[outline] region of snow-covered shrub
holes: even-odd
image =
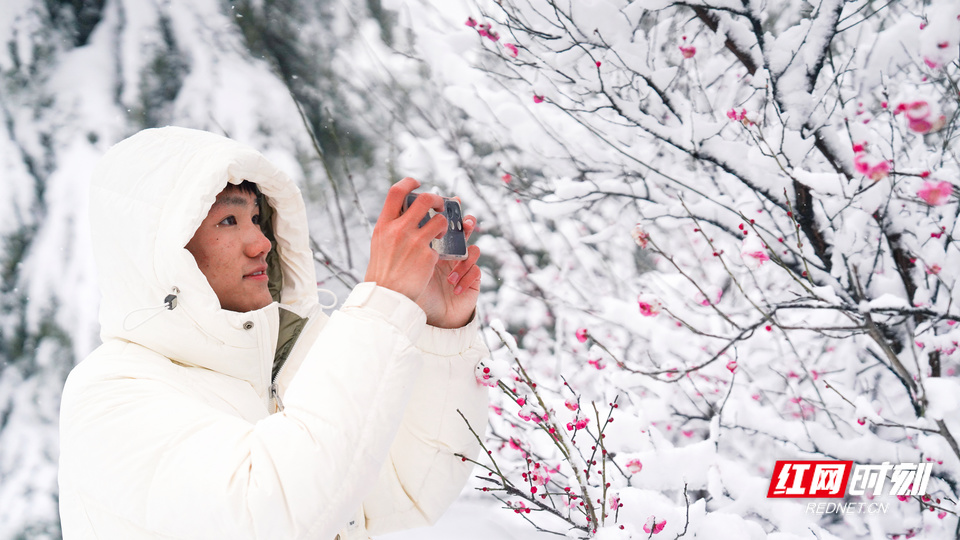
[[[956,2],[787,1],[769,5],[748,1],[504,0],[463,8],[398,1],[391,3],[416,39],[414,49],[461,118],[435,131],[428,151],[419,153],[415,164],[438,174],[479,215],[487,287],[482,306],[495,359],[478,377],[497,389],[478,486],[541,529],[582,537],[803,538],[947,538],[956,535],[960,450],[957,393],[960,251],[953,238],[957,221],[960,7]],[[776,459],[852,460],[857,463],[934,463],[926,497],[876,496],[888,509],[874,514],[808,514],[805,499],[766,499]],[[436,103],[423,116],[436,119]]]

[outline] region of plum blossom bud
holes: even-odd
[[[694,46],[690,46],[680,45],[679,48],[682,54],[685,59],[689,59],[695,56],[696,52],[696,48]]]
[[[525,513],[529,514],[531,510],[527,507],[523,501],[508,501],[507,504],[508,507],[514,510],[514,512],[518,514]]]
[[[475,375],[478,383],[484,386],[490,387],[492,388],[497,386],[499,379],[495,376],[493,374],[491,369],[480,362],[475,369]]]
[[[587,341],[588,336],[588,332],[586,328],[579,328],[576,332],[575,334],[577,339],[580,343],[583,343]]]
[[[478,363],[475,369],[475,375],[478,383],[492,388],[497,387],[500,380],[506,377],[510,370],[508,364],[501,360],[488,359],[483,362]]]
[[[935,182],[926,181],[916,195],[932,206],[937,206],[947,203],[949,198],[953,191],[953,184],[947,181]]]
[[[544,97],[540,95],[534,93],[533,98],[534,103],[541,103],[544,101]]]

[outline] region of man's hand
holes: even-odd
[[[402,206],[406,196],[421,184],[415,179],[405,178],[391,187],[373,232],[370,261],[365,279],[403,294],[415,301],[426,312],[428,325],[444,328],[458,328],[464,326],[472,317],[479,293],[480,271],[476,264],[481,251],[475,246],[468,246],[468,259],[461,261],[443,261],[430,246],[431,241],[442,236],[446,232],[447,222],[443,214],[443,199],[437,195],[421,193],[406,212],[401,215]],[[468,214],[463,220],[465,236],[468,240],[476,226],[476,219]],[[431,207],[438,213],[420,229],[416,226]]]
[[[427,324],[442,328],[460,328],[469,322],[475,310],[479,291],[481,272],[476,263],[481,250],[476,246],[468,246],[468,258],[462,261],[447,261],[441,260],[436,264],[433,274],[420,298],[417,302],[427,315]],[[465,236],[468,240],[476,226],[476,218],[468,214],[463,220]]]
[[[403,202],[407,195],[421,185],[416,179],[405,178],[390,188],[372,235],[370,260],[364,281],[371,281],[402,294],[417,302],[433,275],[440,257],[430,246],[430,242],[445,233],[448,220],[442,215],[443,202],[441,197],[433,194],[421,194],[405,213],[401,214]],[[429,220],[422,228],[418,228],[418,223],[431,207],[440,213]]]

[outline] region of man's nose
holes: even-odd
[[[258,226],[252,223],[249,227],[245,241],[245,251],[248,256],[252,258],[266,255],[271,249],[271,244],[269,240]]]

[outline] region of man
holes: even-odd
[[[473,375],[476,364],[487,353],[479,339],[473,314],[479,286],[478,250],[472,246],[465,262],[440,262],[428,243],[446,227],[441,215],[417,229],[417,216],[439,206],[439,197],[423,195],[401,216],[400,202],[419,183],[407,178],[391,188],[374,232],[366,281],[355,288],[338,312],[327,318],[318,304],[304,205],[296,185],[254,150],[214,134],[171,127],[141,132],[111,148],[94,174],[90,211],[94,250],[102,293],[100,316],[102,345],[72,371],[64,389],[61,413],[60,504],[64,539],[214,538],[351,539],[434,522],[459,492],[472,467],[458,455],[475,456],[479,446],[462,418],[482,431],[488,399]],[[476,222],[467,216],[464,229],[472,231]]]

